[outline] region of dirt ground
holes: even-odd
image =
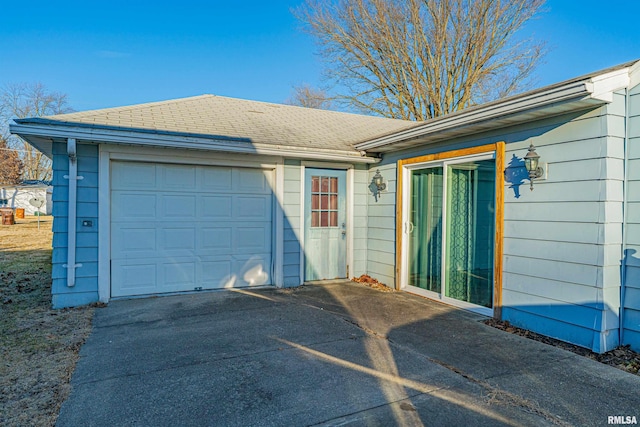
[[[39,230],[37,217],[28,217],[16,220],[16,225],[0,225],[0,426],[54,426],[61,404],[70,391],[69,381],[77,361],[79,348],[89,334],[94,308],[86,307],[75,309],[51,310],[51,265],[52,217],[41,217]]]

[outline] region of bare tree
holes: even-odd
[[[11,185],[20,183],[22,179],[22,174],[23,166],[16,150],[9,148],[6,139],[0,136],[0,185],[5,184],[9,184]]]
[[[10,147],[19,151],[21,160],[24,166],[23,179],[30,180],[51,180],[51,161],[39,151],[22,139],[9,133],[8,126],[11,121],[16,118],[37,117],[66,113],[74,111],[69,107],[66,94],[48,91],[40,82],[33,84],[13,84],[5,86],[0,95],[0,136],[4,136]]]
[[[285,101],[286,104],[309,108],[328,110],[332,109],[332,102],[328,95],[322,90],[314,88],[306,84],[294,86],[292,96]]]
[[[326,75],[339,89],[345,88],[338,98],[363,112],[389,117],[413,120],[423,120],[460,110],[471,105],[504,97],[530,87],[532,73],[544,51],[544,44],[527,38],[517,37],[524,24],[540,12],[545,0],[308,0],[293,13],[304,23],[304,29],[316,38],[327,66]]]

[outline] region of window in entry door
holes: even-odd
[[[338,227],[338,177],[312,176],[311,181],[311,227]]]

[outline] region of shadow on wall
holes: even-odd
[[[524,184],[529,180],[529,175],[525,167],[524,159],[520,158],[513,154],[508,164],[505,169],[505,181],[509,184],[509,188],[513,190],[515,199],[520,198],[520,186]]]

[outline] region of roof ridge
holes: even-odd
[[[416,121],[370,115],[359,113],[347,112],[339,111],[308,107],[304,107],[290,104],[279,103],[255,100],[250,100],[241,98],[231,97],[220,95],[209,94],[208,96],[236,101],[259,104],[281,108],[281,107],[288,108],[298,109],[307,111],[312,110],[319,112],[330,114],[347,115],[359,117],[363,117],[377,119],[381,119],[391,121],[415,122]]]
[[[123,106],[102,108],[55,115],[45,116],[41,118],[52,119],[61,117],[65,117],[81,115],[90,115],[94,113],[105,113],[117,111],[125,111],[156,106],[179,103],[204,98],[214,97],[217,95],[207,94],[202,94],[193,96],[166,100],[148,102]]]

